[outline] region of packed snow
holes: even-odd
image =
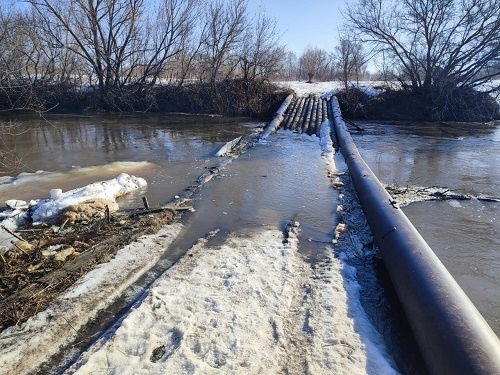
[[[386,374],[396,373],[387,359],[377,334],[368,321],[360,305],[348,305],[348,298],[357,298],[358,288],[354,270],[331,256],[315,273],[297,252],[298,242],[294,236],[285,242],[282,231],[268,228],[256,233],[233,235],[220,246],[208,246],[208,239],[202,239],[176,264],[153,284],[146,299],[123,320],[117,330],[106,335],[87,352],[66,373],[87,374],[102,372],[110,374],[219,374],[302,373],[306,367],[309,373],[321,374],[332,373],[342,374],[361,373]]]
[[[11,227],[15,227],[18,221],[23,219],[22,213],[30,209],[31,213],[31,217],[34,225],[53,218],[63,209],[70,206],[77,205],[83,202],[93,199],[101,199],[113,201],[118,197],[133,191],[147,186],[147,182],[142,178],[122,173],[115,178],[110,180],[93,183],[83,187],[64,192],[60,189],[52,189],[50,192],[50,199],[29,202],[12,199],[5,202],[8,207],[13,210],[2,213],[11,222],[3,224]]]
[[[71,190],[63,193],[61,189],[52,189],[50,192],[51,199],[42,201],[32,207],[32,219],[35,225],[40,222],[50,219],[56,216],[59,211],[66,207],[79,204],[90,199],[97,199],[114,200],[118,197],[127,193],[137,190],[146,186],[147,182],[142,178],[122,173],[115,178],[107,181],[103,181],[91,184],[81,188]]]
[[[52,219],[63,209],[69,206],[77,205],[83,202],[94,199],[103,199],[110,202],[111,207],[117,208],[116,198],[123,195],[147,186],[147,182],[142,178],[122,173],[115,178],[105,181],[93,183],[83,187],[64,192],[60,189],[53,189],[49,192],[51,198],[42,200],[34,200],[27,202],[22,200],[10,199],[5,202],[9,209],[0,212],[0,227],[5,227],[11,230],[16,230],[18,226],[27,220],[28,212],[34,225],[38,225],[45,221]],[[4,230],[0,230],[0,251],[4,251],[11,246],[11,242],[15,239],[11,234]]]

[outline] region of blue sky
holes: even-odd
[[[309,46],[321,48],[331,52],[338,43],[338,30],[343,21],[340,10],[345,8],[346,4],[345,0],[248,0],[250,10],[257,12],[260,6],[264,9],[267,15],[274,17],[277,21],[277,25],[279,30],[282,35],[281,39],[282,43],[286,45],[288,50],[295,52],[299,56]]]

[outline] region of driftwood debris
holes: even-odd
[[[357,131],[364,131],[365,129],[361,127],[352,121],[344,117],[342,117],[342,119],[345,123],[350,125],[354,127]]]
[[[155,233],[163,226],[172,222],[181,208],[168,207],[154,210],[135,210],[130,212],[95,218],[89,222],[77,222],[63,229],[47,225],[40,228],[23,228],[23,238],[16,241],[17,247],[3,254],[0,259],[0,331],[10,326],[24,322],[28,318],[45,309],[52,300],[69,287],[79,278],[100,263],[109,261],[117,251],[143,235]]]
[[[86,201],[76,205],[69,206],[61,210],[57,218],[57,222],[61,224],[66,223],[64,222],[71,224],[79,222],[89,222],[96,219],[105,218],[109,217],[110,213],[117,211],[119,207],[116,201],[97,198]]]

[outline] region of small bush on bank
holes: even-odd
[[[336,95],[338,100],[343,116],[354,119],[365,119],[364,106],[370,101],[370,97],[364,92],[358,88],[349,88],[351,89],[338,91]]]
[[[341,108],[345,116],[353,119],[418,121],[445,121],[486,122],[500,119],[500,106],[491,95],[468,88],[455,88],[439,91],[435,89],[427,89],[421,88],[414,90],[400,90],[388,89],[380,95],[373,97],[369,97],[358,89],[343,90],[337,94]]]

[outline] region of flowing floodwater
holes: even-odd
[[[330,187],[317,138],[285,132],[257,144],[224,169],[221,177],[203,187],[195,200],[197,215],[188,221],[188,230],[194,240],[213,230],[220,229],[222,235],[235,231],[260,229],[264,226],[279,225],[283,230],[289,220],[299,220],[301,227],[301,251],[308,257],[314,259],[325,245],[331,243],[335,223],[336,195]],[[186,244],[181,244],[179,252],[186,248]]]
[[[147,196],[150,206],[154,207],[165,203],[188,187],[207,169],[218,164],[220,159],[213,156],[224,143],[241,135],[251,133],[259,124],[249,122],[247,118],[231,118],[196,116],[134,115],[112,115],[78,116],[55,115],[42,119],[22,116],[16,120],[16,135],[3,137],[4,148],[8,150],[16,149],[17,154],[22,157],[22,163],[15,171],[0,170],[4,175],[17,176],[21,173],[27,173],[16,179],[2,177],[4,184],[0,184],[0,202],[10,199],[48,198],[50,189],[59,188],[64,191],[97,181],[114,178],[118,174],[124,172],[145,178],[148,183],[147,189],[121,198],[119,202],[122,208],[142,207],[141,195]],[[334,225],[333,218],[336,205],[329,185],[317,138],[290,134],[257,144],[258,152],[249,151],[222,171],[224,183],[216,181],[206,186],[195,198],[198,214],[188,220],[192,241],[217,228],[223,233],[278,222],[284,227],[287,220],[294,219],[301,221],[306,242],[325,243],[331,240]]]
[[[352,135],[363,157],[372,170],[383,183],[397,185],[401,187],[409,185],[446,187],[455,191],[476,196],[500,197],[500,127],[489,124],[381,124],[365,123],[365,130]],[[402,209],[406,214],[485,318],[496,333],[500,336],[500,235],[500,202],[470,201],[452,201],[415,202]]]
[[[128,115],[100,115],[93,116],[81,116],[53,115],[43,119],[24,116],[15,120],[14,135],[2,135],[2,150],[15,150],[22,163],[14,170],[0,169],[1,175],[16,176],[21,172],[32,173],[19,179],[13,184],[0,185],[0,202],[10,198],[27,199],[47,197],[50,189],[60,188],[64,191],[97,181],[114,178],[118,174],[124,172],[142,177],[148,181],[147,196],[151,206],[163,204],[192,183],[204,170],[213,164],[214,154],[220,145],[240,135],[250,133],[252,125],[245,118],[235,119],[202,116]],[[141,203],[133,196],[136,205]],[[10,181],[3,177],[4,182]]]

